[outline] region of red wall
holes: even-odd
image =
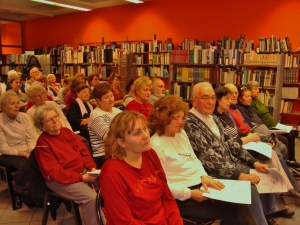
[[[212,40],[217,40],[226,35],[237,40],[238,34],[245,34],[247,39],[254,40],[257,44],[259,36],[269,37],[272,35],[279,37],[289,36],[294,50],[300,47],[300,30],[298,27],[300,23],[300,1],[298,0],[222,0],[152,0],[142,4],[130,4],[93,10],[90,12],[79,12],[58,16],[33,20],[24,22],[24,37],[25,49],[37,48],[44,46],[55,46],[58,44],[68,44],[75,45],[81,39],[85,42],[100,42],[102,37],[107,41],[113,41],[124,40],[127,34],[130,40],[143,39],[152,39],[154,33],[160,41],[169,37],[173,38],[173,42],[176,44],[180,43],[184,38],[196,39],[205,41]]]

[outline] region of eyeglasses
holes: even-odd
[[[217,97],[215,96],[210,97],[205,95],[201,97],[196,96],[196,98],[200,98],[202,100],[206,102],[209,102],[210,100],[214,102],[216,101]]]
[[[176,116],[172,116],[172,119],[177,121],[177,123],[180,119],[182,121],[180,122],[185,122],[186,121],[186,117]]]
[[[42,98],[46,95],[45,94],[43,91],[42,93],[35,95],[35,98]]]
[[[43,123],[48,123],[52,121],[57,119],[58,117],[59,119],[58,115],[56,115],[42,122]]]

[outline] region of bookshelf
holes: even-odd
[[[281,106],[280,110],[281,114],[281,123],[288,125],[292,125],[297,130],[300,123],[300,95],[299,91],[300,87],[300,77],[299,72],[300,52],[291,52],[285,55],[283,80],[282,95]]]

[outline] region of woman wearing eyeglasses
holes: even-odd
[[[157,153],[165,172],[171,192],[176,201],[182,217],[196,221],[206,218],[222,219],[222,224],[257,224],[248,206],[220,201],[212,201],[203,196],[203,192],[207,191],[207,187],[212,187],[221,191],[225,187],[219,180],[214,180],[208,176],[202,165],[200,160],[196,156],[191,146],[185,131],[182,129],[185,121],[185,117],[188,112],[188,107],[186,103],[182,101],[180,97],[174,95],[170,95],[162,98],[155,102],[154,106],[151,110],[149,121],[149,128],[154,133],[151,139],[151,146]],[[203,187],[203,190],[200,190],[200,183]]]
[[[101,83],[96,85],[93,91],[93,95],[97,103],[97,107],[91,112],[89,119],[88,126],[91,145],[93,153],[93,157],[98,169],[100,169],[105,160],[104,151],[104,145],[108,130],[111,121],[117,114],[121,112],[121,110],[112,106],[114,106],[114,96],[112,91],[112,87],[106,83]]]
[[[53,191],[82,205],[85,223],[90,225],[99,225],[95,208],[96,202],[96,192],[89,187],[88,183],[93,182],[97,179],[97,175],[92,175],[85,172],[96,170],[96,165],[93,160],[88,149],[72,131],[66,128],[62,127],[59,116],[59,112],[54,108],[48,105],[44,105],[39,107],[38,107],[34,115],[34,122],[35,126],[43,131],[43,132],[38,139],[35,151],[35,156],[42,174],[46,181],[46,185]]]

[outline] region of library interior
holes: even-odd
[[[0,0],[0,224],[20,225],[51,224],[125,224],[130,221],[148,224],[232,224],[227,220],[236,219],[236,224],[269,224],[292,225],[300,223],[300,32],[296,27],[300,19],[300,0],[268,0],[258,1],[236,0],[60,0]],[[128,158],[131,153],[138,152],[143,161],[140,167],[147,165],[155,170],[155,175],[161,182],[152,182],[162,190],[150,190],[154,196],[163,191],[162,204],[169,204],[170,212],[159,212],[143,200],[155,205],[159,203],[142,193],[143,188],[150,191],[148,173],[138,175],[142,179],[147,179],[147,184],[129,185],[137,170],[132,175],[109,178],[122,173],[110,170],[114,165],[124,169],[123,173],[132,173],[122,162],[136,168]],[[243,180],[248,182],[243,194],[251,196],[250,203],[239,203],[245,199],[234,200],[233,196],[238,194],[211,179]],[[85,200],[70,194],[72,184],[88,184],[93,193],[84,197],[94,197],[95,213],[91,213]],[[30,178],[29,171],[34,163],[41,179],[41,185],[27,185],[37,179]],[[213,188],[226,190],[233,197],[224,200],[213,195]],[[274,182],[264,193],[257,184],[264,184],[263,175],[254,171],[270,175],[267,182]],[[184,207],[207,209],[198,215],[184,211]],[[255,193],[259,193],[261,212],[253,209]],[[202,173],[199,185],[189,179]],[[250,218],[238,218],[232,214],[245,212]],[[139,131],[143,137],[134,134],[137,126],[147,126]],[[66,156],[74,150],[80,159]],[[196,186],[201,195],[201,201],[193,191]],[[239,163],[247,166],[247,172],[238,167]],[[115,201],[108,203],[114,197],[109,190],[116,191]],[[271,178],[271,169],[275,168],[278,173]],[[227,210],[215,206],[219,201],[221,206],[228,206]],[[112,203],[116,203],[116,210],[124,210],[125,215],[114,209]],[[197,200],[199,207],[187,202]],[[246,206],[238,211],[233,205]],[[211,195],[204,195],[208,186]],[[63,176],[69,183],[60,182]],[[38,194],[32,197],[29,189]],[[55,142],[60,141],[61,152]],[[143,160],[154,156],[149,162]],[[140,114],[125,114],[134,111]],[[133,120],[125,125],[129,117]],[[274,208],[267,212],[272,203]],[[13,102],[14,97],[18,99],[18,103]],[[187,170],[193,164],[196,168]],[[123,127],[124,131],[116,132]]]

